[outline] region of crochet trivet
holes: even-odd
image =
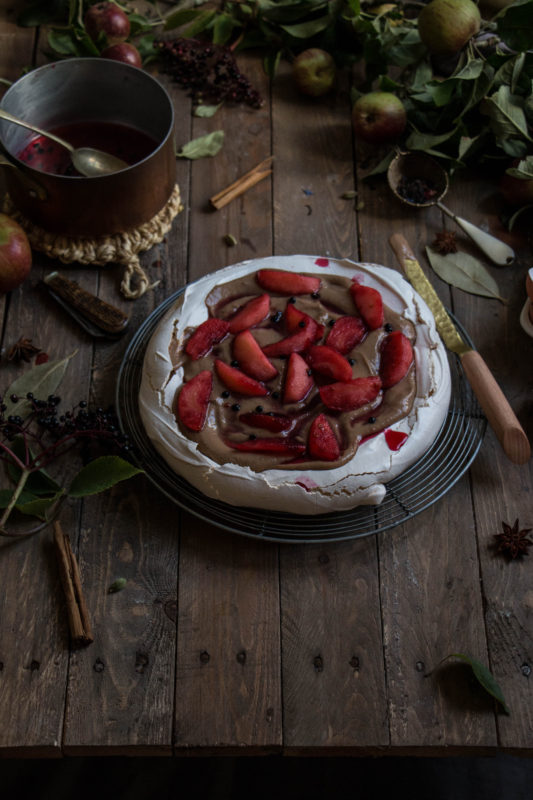
[[[24,229],[32,247],[65,264],[77,263],[93,266],[99,266],[111,263],[117,263],[125,266],[125,270],[121,283],[121,292],[128,299],[136,299],[142,296],[147,290],[155,287],[159,281],[150,284],[147,276],[140,264],[138,254],[161,242],[171,227],[173,220],[183,208],[177,183],[164,208],[150,220],[137,228],[128,232],[92,238],[67,236],[48,232],[28,220],[14,208],[10,199],[6,198],[4,211],[15,218]],[[136,287],[132,288],[132,280],[135,280]]]

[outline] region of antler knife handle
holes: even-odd
[[[43,278],[46,285],[69,305],[105,332],[116,335],[124,331],[130,318],[117,308],[107,303],[84,289],[74,282],[69,280],[57,272],[53,272]]]

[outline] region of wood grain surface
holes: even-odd
[[[441,499],[403,525],[376,536],[324,544],[274,544],[232,534],[182,509],[141,475],[104,494],[64,505],[60,521],[76,552],[95,641],[86,648],[72,648],[50,530],[20,542],[0,538],[0,756],[284,754],[291,755],[440,755],[506,752],[533,756],[533,629],[532,556],[510,563],[494,553],[494,537],[504,522],[533,528],[531,466],[510,464],[490,429],[472,468]],[[266,100],[261,110],[224,106],[210,119],[194,117],[188,94],[153,69],[171,95],[176,109],[176,147],[217,128],[225,131],[225,143],[217,157],[178,162],[178,180],[184,205],[165,240],[142,255],[143,267],[157,286],[137,301],[126,301],[119,292],[121,267],[67,268],[35,252],[31,276],[20,288],[0,300],[2,320],[2,391],[25,366],[7,361],[4,354],[20,335],[28,336],[54,359],[76,352],[59,393],[67,406],[83,399],[104,407],[114,403],[117,374],[133,332],[164,299],[188,282],[227,265],[273,254],[305,253],[377,263],[399,269],[387,240],[394,231],[404,234],[443,301],[461,321],[497,379],[531,441],[533,437],[531,361],[533,342],[518,325],[531,249],[526,225],[511,234],[502,227],[495,174],[462,174],[453,179],[446,203],[457,213],[510,242],[519,256],[512,267],[489,267],[507,304],[451,289],[430,271],[424,250],[439,230],[454,226],[435,207],[414,212],[391,196],[382,178],[367,178],[384,153],[353,141],[348,81],[319,102],[297,94],[285,63],[270,86],[258,58],[239,55],[239,63]],[[131,316],[128,335],[117,342],[95,342],[55,305],[38,284],[43,274],[54,268]],[[14,21],[19,4],[0,0],[0,77],[14,80],[26,66],[46,60],[34,30],[18,28]],[[219,211],[212,208],[208,199],[272,154],[273,174]],[[454,653],[468,654],[491,668],[512,712],[507,716],[477,684],[469,667],[449,657]],[[476,255],[473,244],[457,229],[459,248]],[[125,590],[111,595],[107,589],[118,578],[126,578]]]

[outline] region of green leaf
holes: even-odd
[[[270,53],[264,58],[263,63],[263,68],[267,76],[272,80],[275,78],[279,65],[281,58],[282,52],[281,50],[277,50]]]
[[[456,658],[466,663],[471,667],[476,678],[485,691],[487,692],[499,702],[506,714],[510,714],[510,710],[506,704],[501,688],[488,668],[483,663],[476,659],[467,655],[459,653],[453,653],[446,658]]]
[[[125,588],[127,584],[127,580],[124,578],[118,578],[110,585],[108,589],[108,593],[111,594],[121,591]]]
[[[194,116],[204,118],[209,118],[213,116],[219,110],[223,103],[220,103],[216,105],[198,105],[194,110]]]
[[[73,480],[68,491],[69,497],[83,497],[99,493],[109,489],[119,482],[144,472],[118,456],[102,456],[92,461],[80,470]]]
[[[13,496],[14,490],[4,489],[0,489],[0,509],[5,509],[9,504]],[[20,494],[17,503],[17,507],[33,501],[39,499],[30,492],[23,490]]]
[[[54,393],[63,378],[70,359],[78,352],[76,350],[64,359],[48,362],[35,366],[16,379],[4,393],[5,414],[6,418],[12,414],[17,414],[23,417],[31,410],[31,404],[26,398],[27,392],[32,392],[36,399],[46,399],[49,395]],[[21,398],[17,403],[13,403],[10,398],[13,394]]]
[[[64,490],[61,490],[51,497],[45,498],[37,498],[24,502],[17,502],[16,509],[22,513],[29,516],[34,516],[45,522],[49,517],[48,511],[51,511],[57,502],[64,494]]]
[[[233,31],[236,27],[240,27],[236,21],[228,14],[221,13],[214,19],[213,32],[213,43],[223,45],[227,43],[231,37]]]
[[[177,154],[178,157],[187,158],[192,160],[205,157],[214,157],[220,150],[224,141],[224,130],[218,130],[197,138],[184,145]]]
[[[164,25],[163,30],[171,30],[189,23],[197,18],[204,13],[201,9],[179,9],[167,18]]]
[[[301,23],[290,25],[280,25],[281,28],[292,36],[299,39],[304,39],[311,38],[325,30],[327,28],[330,21],[330,17],[329,14],[318,19],[310,20]]]
[[[500,295],[497,283],[479,260],[468,254],[460,252],[442,255],[427,246],[426,251],[432,268],[441,279],[451,285],[464,291],[480,296],[488,297],[497,299],[504,303],[506,302]]]
[[[214,19],[217,13],[215,10],[208,10],[206,11],[202,11],[195,21],[182,31],[181,34],[183,37],[192,38],[206,30]]]
[[[482,112],[490,117],[493,130],[497,139],[504,140],[508,138],[523,138],[529,141],[533,141],[528,133],[528,126],[523,107],[523,99],[516,95],[512,95],[510,87],[503,85],[494,94],[484,100],[481,107]]]
[[[414,131],[408,138],[406,144],[407,148],[411,150],[422,150],[427,151],[434,148],[435,146],[447,141],[456,134],[457,129],[452,130],[442,134],[431,134]]]

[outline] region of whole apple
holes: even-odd
[[[459,52],[476,33],[480,31],[481,18],[478,6],[471,0],[431,0],[431,2],[422,9],[418,17],[418,31],[421,39],[431,53],[435,55],[447,55]]]
[[[100,53],[101,57],[123,62],[139,68],[142,66],[142,60],[139,52],[135,46],[127,42],[121,42],[105,49]]]
[[[310,48],[298,54],[293,63],[292,74],[297,87],[304,94],[315,97],[322,96],[331,90],[334,85],[336,76],[336,66],[333,57],[327,52],[318,48]]]
[[[407,121],[407,115],[402,101],[393,93],[382,91],[375,91],[362,95],[355,103],[352,110],[352,121],[355,135],[367,142],[379,144],[396,141],[404,132]]]
[[[32,255],[30,245],[25,232],[16,221],[4,214],[0,214],[0,293],[5,293],[11,291],[17,287],[28,277],[32,264]]]
[[[87,33],[92,40],[96,42],[101,34],[105,35],[108,46],[122,42],[126,40],[130,33],[130,22],[128,17],[125,12],[112,2],[100,2],[89,7],[84,17],[84,23]]]

